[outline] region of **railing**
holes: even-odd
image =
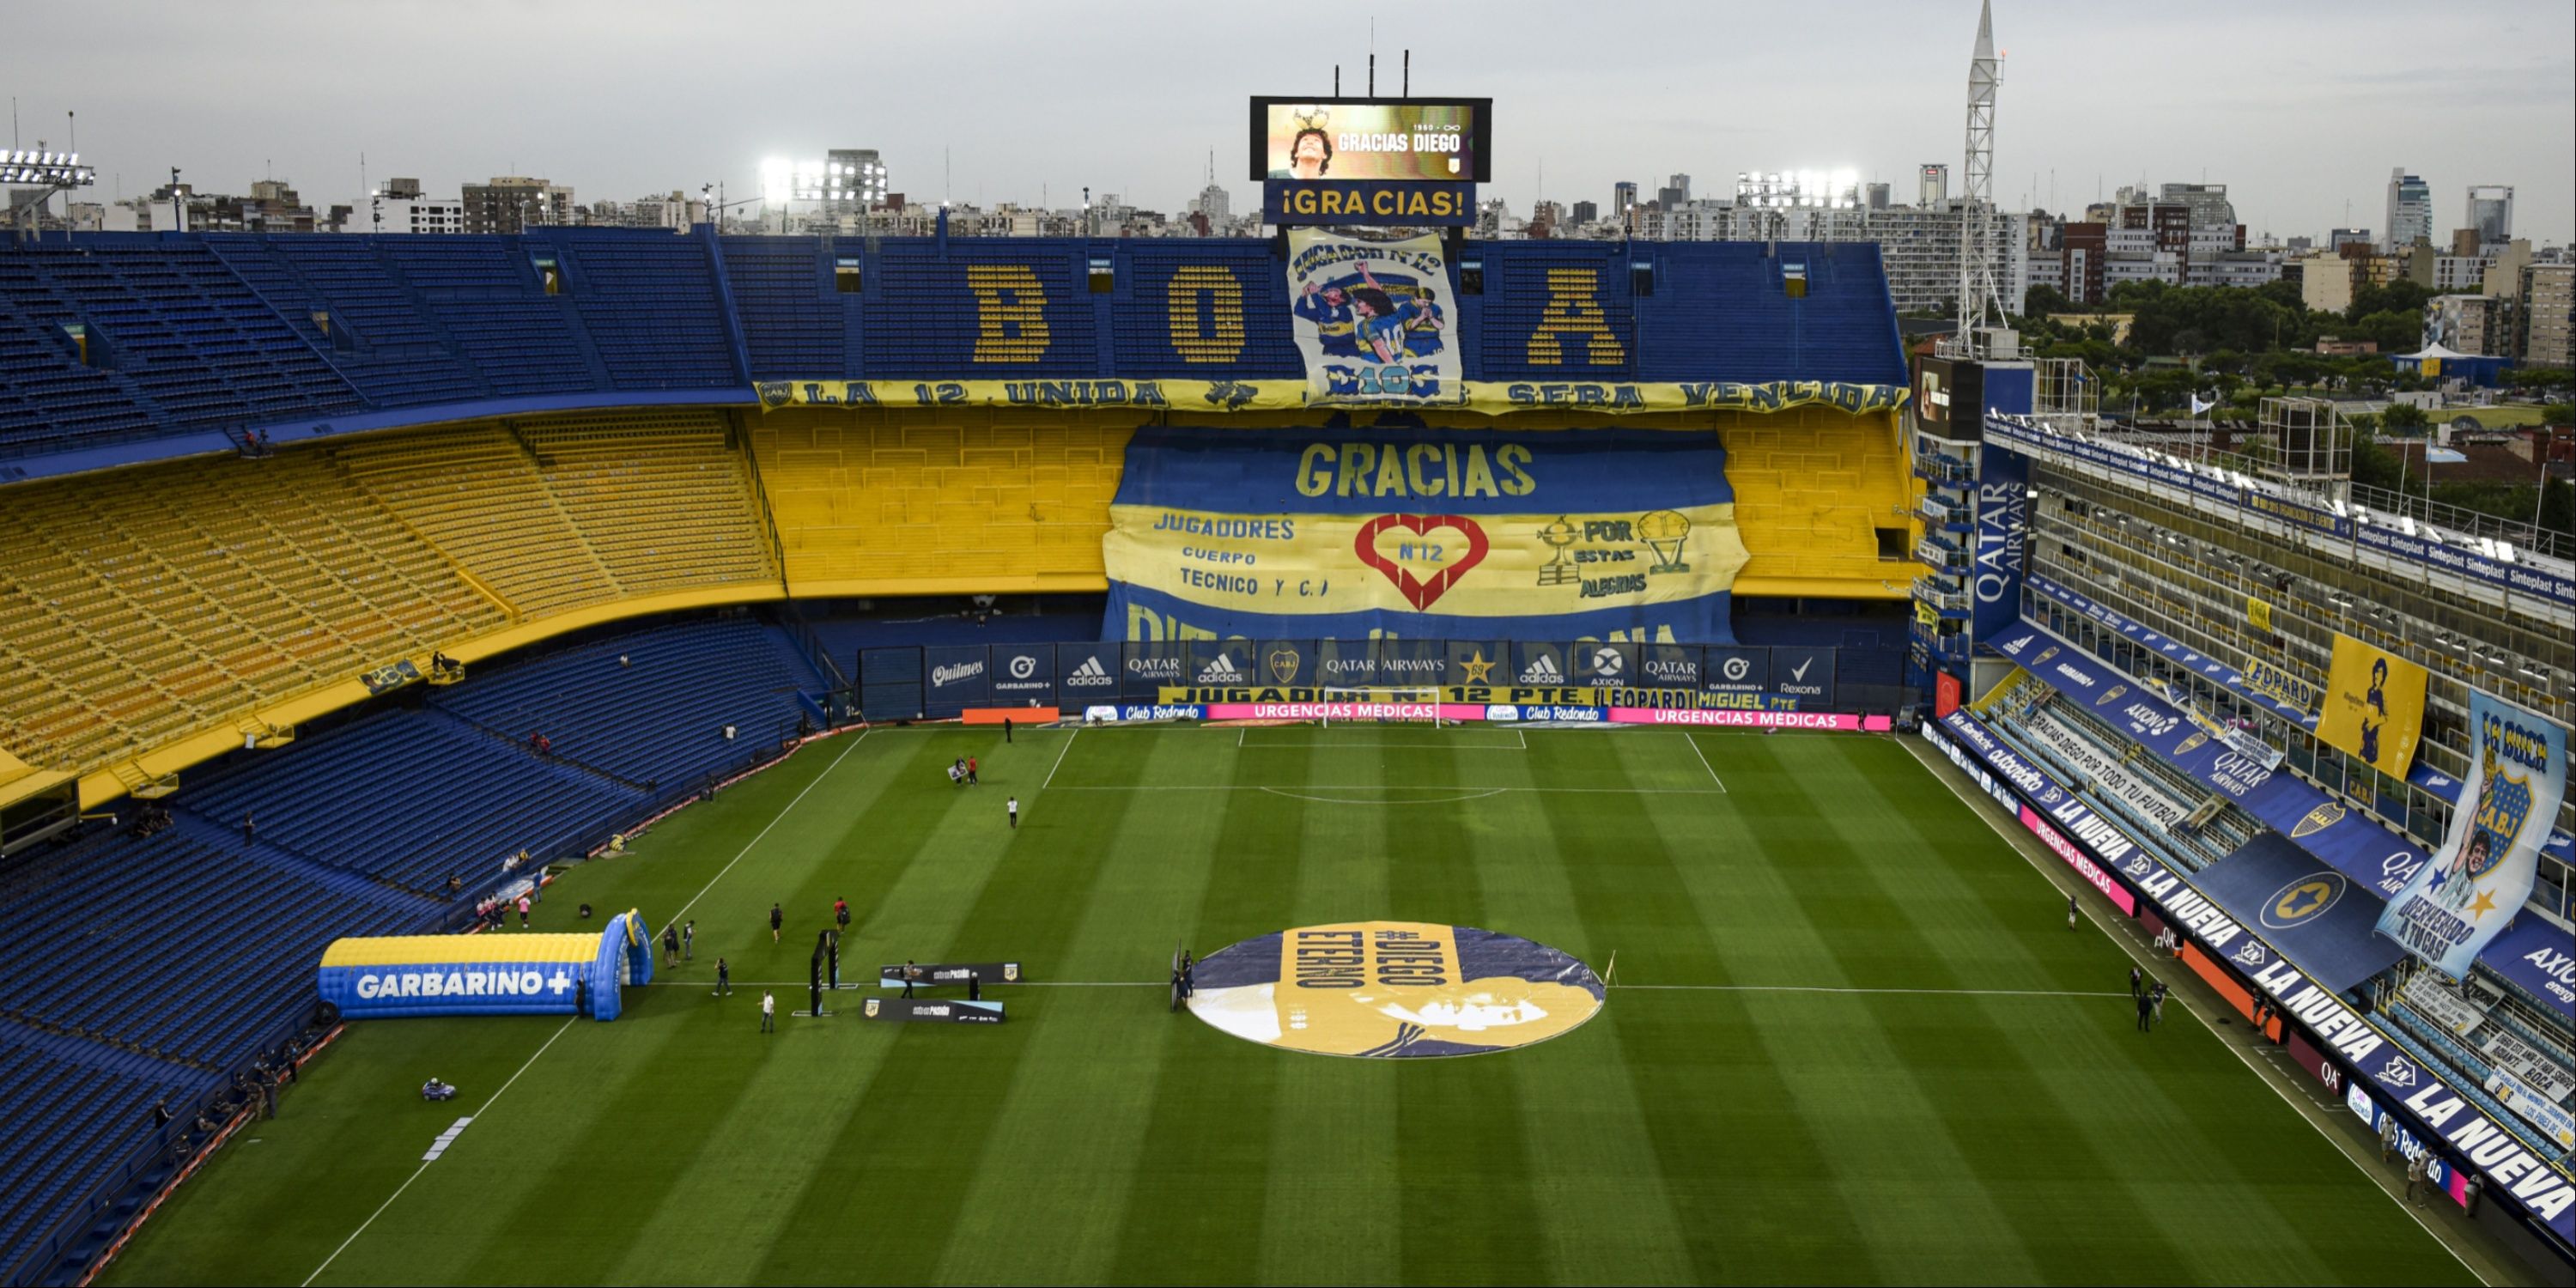
[[[2402,515],[2465,535],[2509,542],[2518,549],[2576,562],[2576,536],[2524,522],[2427,499],[2423,496],[2357,483],[2351,485],[2351,499],[2377,514]],[[2540,481],[2536,468],[2533,483]]]
[[[1966,572],[1969,568],[1968,554],[1962,549],[1927,537],[1918,542],[1913,552],[1918,560],[1937,569],[1950,572]]]
[[[1927,493],[1922,499],[1917,509],[1926,518],[1937,523],[1967,523],[1970,519],[1964,509],[1947,504],[1936,495]]]
[[[106,1177],[86,1191],[81,1201],[66,1211],[44,1232],[27,1236],[15,1261],[0,1273],[0,1283],[16,1286],[43,1282],[100,1226],[101,1215],[134,1190],[174,1148],[174,1137],[184,1136],[197,1117],[230,1094],[230,1077],[250,1069],[260,1055],[291,1040],[304,1029],[315,1003],[298,999],[272,1009],[275,1017],[263,1039],[249,1047],[251,1056],[226,1073],[227,1080],[189,1104],[173,1107],[170,1124],[137,1123],[111,1147],[96,1151],[99,1157],[118,1159]]]
[[[1930,603],[1939,609],[1953,611],[1968,611],[1972,606],[1970,595],[1962,591],[1947,591],[1938,589],[1935,584],[1927,580],[1918,580],[1915,585],[1915,594],[1917,599]]]

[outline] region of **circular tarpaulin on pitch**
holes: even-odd
[[[1529,1045],[1569,1032],[1592,1017],[1604,1002],[1604,985],[1588,966],[1562,951],[1518,937],[1480,929],[1428,923],[1371,921],[1290,929],[1233,944],[1196,964],[1191,1009],[1200,1019],[1234,1036],[1278,1047],[1325,1054],[1384,1058],[1471,1055]]]

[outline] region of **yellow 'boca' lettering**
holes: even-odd
[[[1599,302],[1599,274],[1597,270],[1557,268],[1547,270],[1548,302],[1526,345],[1526,360],[1533,365],[1560,365],[1565,361],[1562,336],[1580,337],[1584,347],[1584,366],[1615,366],[1624,362],[1624,349],[1607,324],[1606,314]]]
[[[1241,285],[1230,269],[1214,265],[1186,265],[1175,270],[1166,288],[1172,344],[1185,363],[1202,364],[1229,363],[1238,359],[1244,347],[1246,332]],[[1208,300],[1209,324],[1202,328],[1199,301]]]
[[[1051,344],[1051,330],[1044,316],[1045,292],[1033,269],[1026,265],[968,265],[967,284],[977,300],[978,329],[971,360],[978,363],[1029,362],[1043,358]]]

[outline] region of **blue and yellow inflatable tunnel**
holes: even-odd
[[[319,969],[319,995],[347,1018],[490,1014],[585,1014],[605,1022],[621,1012],[621,986],[649,984],[653,970],[652,938],[641,914],[632,910],[611,919],[600,934],[513,934],[498,932],[464,936],[401,936],[336,939],[325,951]]]

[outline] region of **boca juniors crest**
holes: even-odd
[[[1282,1049],[1368,1058],[1416,1058],[1481,1054],[1532,1045],[1564,1034],[1590,1020],[1601,1008],[1607,991],[1588,965],[1559,950],[1508,934],[1437,923],[1367,921],[1295,928],[1228,946],[1197,963],[1189,1005],[1195,1016],[1225,1033]]]
[[[2453,978],[2464,977],[2478,954],[2513,922],[2533,889],[2539,850],[2557,817],[2568,774],[2566,727],[2481,691],[2471,691],[2470,717],[2476,746],[2473,761],[2443,846],[2386,905],[2376,930]]]
[[[1466,398],[1445,258],[1436,235],[1373,243],[1307,229],[1291,229],[1287,274],[1293,317],[1292,333],[1308,368],[1308,404],[1455,405]]]

